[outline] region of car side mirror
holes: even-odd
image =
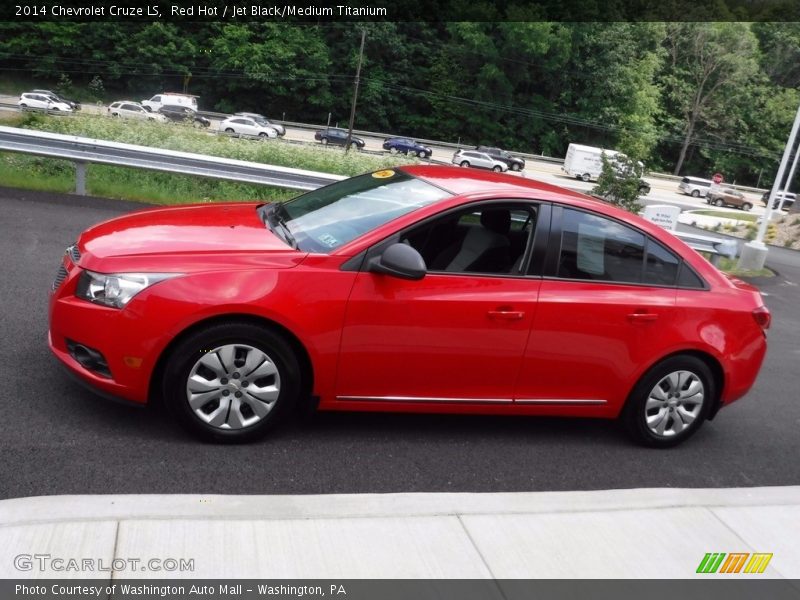
[[[386,248],[382,254],[371,259],[367,270],[371,272],[380,273],[410,280],[418,280],[423,278],[427,271],[426,263],[419,252],[409,245],[402,243],[395,243]]]

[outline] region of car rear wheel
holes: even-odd
[[[586,173],[585,173],[580,176],[580,179],[585,182],[589,182],[591,178],[590,174]]]
[[[699,190],[694,190],[691,192],[691,196],[695,198],[697,198],[701,195],[700,194]]]
[[[741,207],[743,211],[749,211],[752,209],[752,205],[751,204],[746,202]]]
[[[722,199],[718,199],[713,203],[718,207],[722,207],[724,206],[724,202]]]
[[[706,419],[716,395],[713,376],[707,364],[695,356],[676,356],[663,361],[650,370],[637,384],[628,399],[621,418],[630,436],[639,443],[647,446],[663,448],[674,446],[686,440],[697,431]]]
[[[226,128],[224,131],[231,134],[235,133],[234,129],[232,128]]]
[[[258,134],[261,139],[265,139],[269,137],[268,133],[265,132],[261,132]]]
[[[460,164],[461,167],[469,167],[469,162],[467,161],[462,161]]]
[[[293,350],[282,337],[269,328],[248,323],[231,322],[214,325],[194,333],[179,343],[171,353],[164,372],[163,389],[166,402],[183,426],[195,435],[207,441],[232,443],[251,441],[262,436],[285,416],[298,397],[300,388],[300,367]]]

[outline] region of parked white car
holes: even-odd
[[[53,112],[71,113],[73,109],[70,105],[64,102],[60,102],[50,95],[38,93],[22,93],[17,104],[21,110],[37,110]]]
[[[160,122],[168,122],[168,120],[164,115],[157,113],[152,113],[146,110],[141,104],[131,101],[117,101],[108,106],[107,112],[111,116],[117,118],[144,120],[148,120]]]
[[[276,129],[271,126],[265,125],[250,117],[238,116],[232,116],[222,121],[219,126],[219,130],[231,134],[251,136],[265,138],[274,138],[279,137]]]
[[[489,169],[498,172],[503,172],[508,170],[508,164],[492,158],[486,153],[470,150],[458,150],[453,156],[452,163],[465,167],[471,167]]]

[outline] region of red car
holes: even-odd
[[[229,203],[144,210],[91,227],[66,252],[54,283],[50,307],[50,348],[70,371],[99,392],[141,404],[161,394],[187,428],[211,441],[243,441],[258,437],[295,407],[312,405],[324,410],[436,412],[621,418],[633,438],[650,446],[670,446],[686,439],[719,410],[750,390],[765,356],[770,315],[755,287],[724,275],[670,233],[638,217],[578,193],[521,178],[444,166],[411,166],[354,177],[305,194],[284,204]]]

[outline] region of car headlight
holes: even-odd
[[[179,275],[174,273],[137,273],[103,274],[86,270],[81,273],[76,290],[76,296],[83,299],[112,308],[122,308],[137,294],[152,285],[164,280]]]

